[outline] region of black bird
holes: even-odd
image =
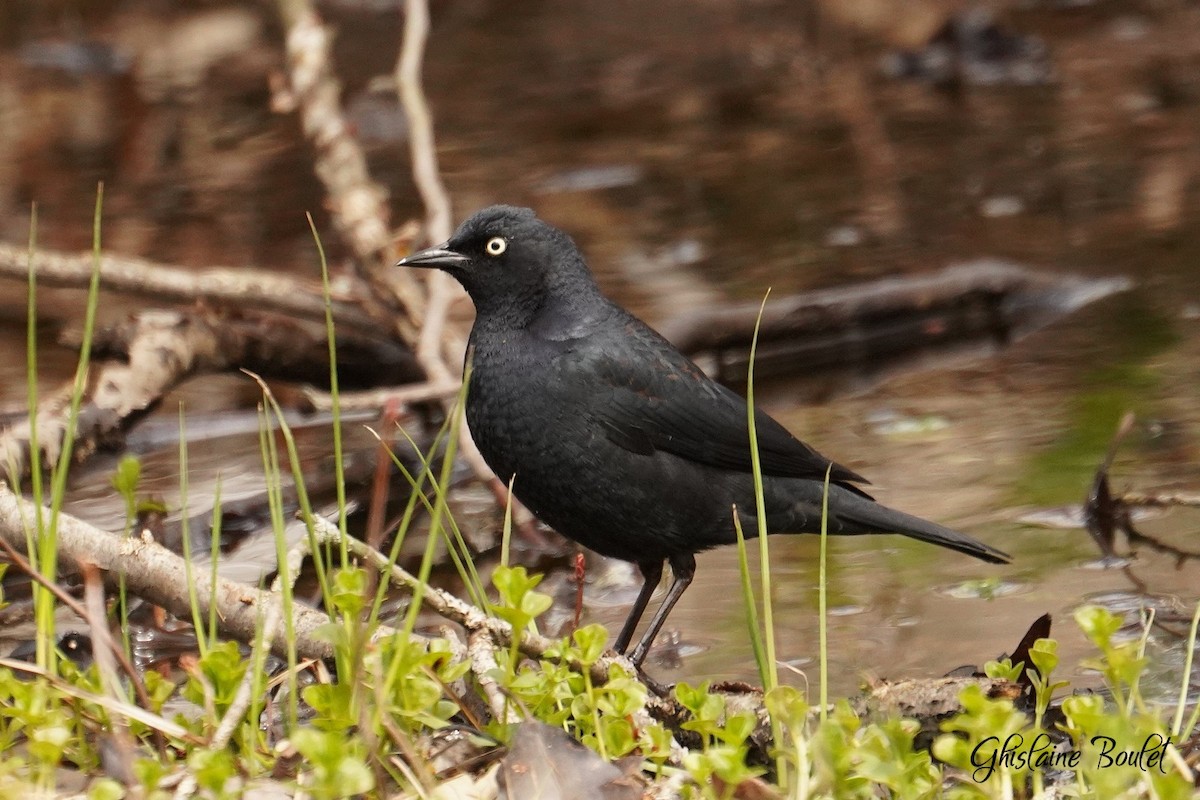
[[[467,219],[445,244],[404,257],[397,266],[440,268],[462,283],[478,311],[470,336],[471,360],[465,414],[472,436],[489,465],[506,484],[514,475],[513,493],[534,514],[561,533],[600,554],[636,563],[645,581],[615,644],[616,652],[625,653],[667,561],[674,577],[665,599],[630,657],[639,666],[668,614],[694,577],[696,552],[737,541],[732,516],[735,505],[746,536],[757,533],[746,400],[712,379],[656,332],[602,294],[572,238],[520,207],[492,206]],[[830,467],[829,534],[899,533],[995,563],[1008,562],[1008,555],[953,530],[880,505],[855,485],[866,479],[818,454],[759,409],[755,413],[768,530],[773,533],[814,533],[820,530],[824,478]]]

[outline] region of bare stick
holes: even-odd
[[[252,692],[255,685],[261,676],[256,669],[247,669],[237,689],[233,700],[228,707],[213,735],[211,745],[214,750],[225,749],[251,705],[254,698]],[[257,665],[263,664],[263,655],[260,651],[261,647],[274,639],[282,621],[282,605],[277,603],[268,607],[266,617],[263,623],[263,633],[261,639],[255,639],[255,648],[251,655],[251,663]]]
[[[455,397],[461,389],[461,383],[456,379],[446,383],[425,382],[416,384],[410,384],[400,388],[369,390],[360,392],[340,391],[339,396],[339,408],[344,412],[354,410],[371,410],[383,407],[392,402],[402,407],[433,400],[445,401]],[[333,405],[332,396],[327,392],[307,387],[304,391],[306,399],[315,410],[329,411]]]
[[[64,513],[59,516],[58,539],[59,551],[64,563],[76,569],[89,562],[106,572],[106,581],[114,584],[123,572],[128,590],[182,618],[191,618],[188,576],[183,559],[154,542],[118,536]],[[222,631],[242,641],[253,642],[262,618],[260,607],[280,605],[280,598],[268,592],[225,579],[218,579],[213,592],[208,581],[198,582],[194,589],[201,614],[207,617],[210,606],[215,604]],[[296,651],[301,657],[323,659],[332,655],[333,647],[320,630],[332,621],[327,615],[297,603],[293,610]],[[5,484],[0,484],[0,536],[19,551],[25,550],[25,527],[34,525],[35,505],[15,494]],[[280,632],[269,638],[272,650],[278,654],[286,654],[288,643]],[[380,627],[379,635],[395,634],[395,629]]]
[[[328,196],[327,205],[338,231],[366,267],[366,276],[375,288],[387,290],[376,293],[381,299],[390,293],[401,305],[396,321],[401,337],[413,347],[417,343],[418,317],[425,306],[426,293],[419,279],[406,271],[390,269],[392,242],[386,191],[369,177],[366,159],[345,118],[340,103],[340,88],[331,61],[330,35],[307,0],[291,0],[279,6],[287,28],[288,87],[277,87],[275,107],[280,110],[298,110],[304,132],[316,150],[315,173],[324,185]]]
[[[496,643],[486,631],[476,630],[468,636],[468,653],[471,670],[486,698],[493,718],[504,723],[515,723],[520,721],[520,717],[506,696],[495,677],[498,667],[495,655]]]
[[[401,51],[395,72],[400,100],[409,123],[411,155],[414,179],[427,211],[427,235],[434,242],[450,238],[452,222],[450,200],[439,174],[432,119],[422,86],[421,71],[429,27],[428,0],[405,0],[406,18]],[[442,272],[434,270],[427,273],[426,286],[428,291],[417,348],[417,357],[432,384],[447,384],[455,378],[446,364],[462,358],[466,351],[466,340],[460,331],[448,330],[446,325],[448,310],[463,294],[457,284]],[[460,427],[460,453],[481,480],[490,481],[494,476],[470,437],[467,426]]]
[[[426,0],[405,0],[406,17],[401,51],[395,72],[399,95],[409,126],[410,150],[414,180],[426,208],[427,235],[434,242],[450,238],[452,222],[450,200],[439,173],[432,120],[421,82],[421,70],[429,28],[429,13]],[[449,306],[460,293],[450,278],[439,271],[431,271],[426,275],[427,297],[417,349],[418,358],[433,382],[444,382],[451,377],[442,354],[446,314]],[[460,337],[451,337],[458,349]]]
[[[418,578],[390,561],[384,554],[349,536],[346,540],[347,547],[355,556],[371,563],[394,584],[414,590],[421,586],[423,602],[443,617],[464,627],[472,644],[468,646],[473,659],[481,655],[474,635],[483,634],[494,645],[509,646],[517,635],[519,650],[531,659],[543,658],[556,641],[529,631],[515,633],[508,622],[493,616],[443,590],[422,584]],[[670,726],[678,726],[681,711],[676,704],[650,694],[646,699],[646,707],[632,715],[635,725],[647,725],[654,718]],[[636,675],[636,671],[625,656],[603,656],[586,669],[594,682],[601,685],[609,680],[610,671],[614,666],[631,675]],[[335,541],[342,536],[337,526],[322,517],[313,517],[314,531],[318,540]],[[683,753],[673,740],[672,758],[677,764]],[[573,670],[582,671],[586,667],[577,663],[570,663]],[[491,706],[495,704],[494,696],[489,698]]]
[[[85,606],[93,647],[92,651],[102,690],[115,701],[121,703],[128,703],[118,672],[115,653],[123,652],[114,641],[107,620],[104,588],[99,571],[91,564],[84,564],[83,577]],[[106,763],[106,772],[118,774],[125,780],[134,778],[133,764],[136,756],[136,751],[126,718],[115,716],[110,723],[110,753]],[[139,688],[139,699],[143,702],[149,700],[135,673],[131,673],[135,678],[135,683]],[[166,755],[160,746],[160,756]]]
[[[217,306],[265,311],[274,310],[291,316],[324,322],[325,309],[320,285],[314,281],[297,280],[280,274],[247,268],[213,267],[197,272],[173,265],[109,254],[100,256],[100,280],[105,290],[152,298],[157,302],[204,303]],[[87,289],[94,268],[91,253],[66,253],[39,249],[34,258],[34,267],[39,286]],[[362,329],[377,329],[381,311],[356,301],[334,299],[333,306],[335,321],[340,325]],[[0,278],[27,281],[29,272],[29,254],[27,249],[0,242]]]
[[[185,619],[191,612],[189,591],[194,592],[199,611],[204,616],[215,603],[222,633],[246,642],[254,641],[264,618],[278,620],[282,612],[280,596],[219,577],[214,586],[203,580],[190,590],[184,560],[152,541],[118,536],[64,513],[58,517],[58,542],[63,564],[79,569],[89,563],[106,572],[105,581],[114,584],[123,573],[127,590]],[[444,591],[424,585],[408,572],[389,562],[385,555],[350,537],[346,543],[356,556],[371,561],[396,584],[410,588],[422,587],[424,602],[444,617],[465,627],[469,635],[480,632],[498,646],[508,646],[517,635],[520,651],[533,658],[543,658],[556,642],[528,631],[515,634],[510,624]],[[322,634],[331,619],[320,611],[297,604],[293,607],[296,654],[304,658],[324,659],[332,655],[333,647]],[[0,483],[0,537],[20,552],[26,545],[25,529],[35,524],[35,504],[13,493],[6,485]],[[633,715],[635,725],[650,725],[651,717],[676,726],[681,712],[677,705],[651,695],[647,697],[645,709]],[[626,658],[606,655],[587,668],[594,682],[605,683],[613,666],[633,675],[633,669]],[[278,654],[287,654],[288,644],[283,627],[273,622],[261,637]],[[321,517],[312,518],[318,539],[340,538],[338,527]],[[399,635],[395,628],[380,625],[373,633],[376,638]],[[682,753],[673,747],[673,758],[680,758]],[[573,664],[573,669],[584,669],[583,665]]]
[[[409,125],[411,153],[414,179],[427,211],[427,227],[430,237],[438,241],[449,237],[452,225],[450,200],[440,177],[436,155],[432,120],[421,82],[421,70],[429,28],[429,13],[426,0],[405,0],[406,18],[401,51],[396,70],[396,78],[400,97]]]
[[[1120,498],[1124,505],[1138,507],[1170,507],[1175,506],[1200,507],[1200,495],[1169,492],[1164,493],[1154,492],[1148,493],[1126,492]]]

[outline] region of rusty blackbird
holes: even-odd
[[[735,542],[734,508],[747,536],[757,531],[746,400],[712,379],[656,332],[602,294],[572,238],[522,207],[492,206],[467,219],[446,243],[405,257],[397,266],[440,268],[462,283],[478,312],[470,336],[471,363],[465,413],[471,434],[488,464],[536,516],[566,536],[600,554],[636,563],[645,582],[614,645],[624,654],[668,561],[674,576],[666,597],[630,657],[639,666],[671,609],[694,578],[696,552]],[[953,530],[878,504],[856,485],[866,479],[817,453],[760,410],[754,411],[769,533],[819,533],[826,468],[830,469],[828,533],[836,535],[898,533],[996,563],[1008,562],[1007,554]]]

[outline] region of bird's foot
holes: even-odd
[[[673,695],[674,684],[664,684],[659,682],[650,676],[639,666],[636,668],[639,681],[649,689],[653,694],[662,699],[668,699]]]
[[[640,671],[649,649],[646,643],[645,639],[634,648],[634,651],[627,656],[631,663]]]
[[[666,699],[673,694],[674,684],[663,684],[651,677],[644,669],[640,661],[635,661],[631,656],[615,651],[610,651],[611,656],[626,662],[639,681],[658,697]]]

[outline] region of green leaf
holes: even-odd
[[[125,455],[119,461],[111,479],[112,487],[129,502],[135,497],[140,482],[141,472],[141,463],[137,457],[130,455]]]
[[[608,635],[607,630],[599,624],[591,624],[578,629],[572,634],[572,638],[579,651],[578,658],[583,665],[590,666],[598,660],[604,651]]]
[[[362,611],[366,602],[367,578],[365,570],[355,567],[334,570],[331,585],[332,601],[335,608],[346,616],[355,617]]]

